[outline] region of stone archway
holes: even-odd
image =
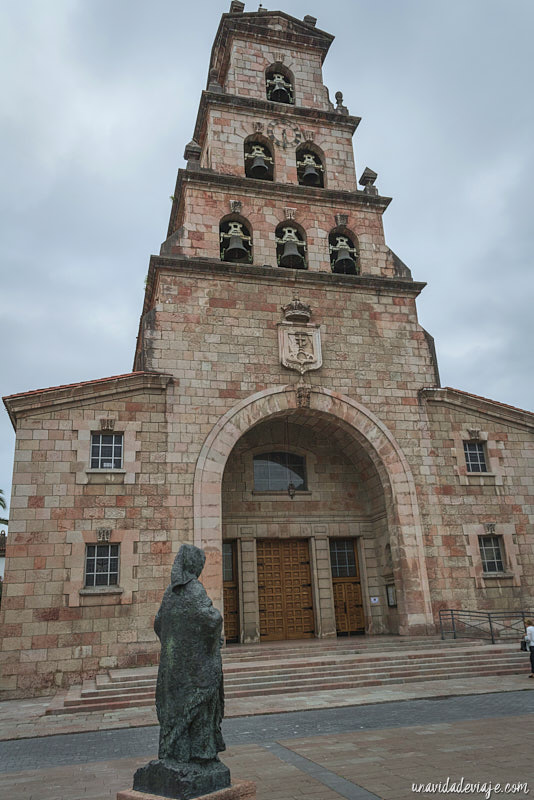
[[[222,543],[222,508],[221,485],[226,462],[234,446],[241,436],[253,426],[269,418],[297,408],[303,403],[311,410],[334,418],[358,446],[363,447],[375,466],[388,499],[387,512],[392,554],[399,585],[399,630],[402,634],[426,633],[434,629],[424,554],[422,530],[414,481],[408,462],[390,431],[376,416],[362,405],[343,395],[323,388],[309,387],[302,397],[297,395],[298,387],[293,384],[261,391],[243,400],[227,412],[215,425],[205,441],[197,462],[194,481],[194,544],[205,548],[208,560],[202,578],[216,606],[222,607],[221,553]]]

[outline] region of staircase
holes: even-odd
[[[444,641],[433,637],[385,637],[357,638],[229,646],[222,652],[226,699],[260,696],[303,693],[428,681],[522,674],[529,668],[524,654],[519,651],[517,643],[495,645],[477,642]],[[157,667],[130,669],[113,669],[72,688],[60,702],[51,704],[46,714],[60,714],[94,711],[110,711],[123,708],[153,705]]]

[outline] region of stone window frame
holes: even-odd
[[[142,428],[142,422],[138,420],[123,422],[116,421],[117,433],[123,433],[123,465],[122,469],[114,468],[91,468],[91,442],[92,434],[99,429],[99,417],[96,413],[93,419],[74,420],[73,425],[73,449],[76,455],[76,484],[87,484],[98,481],[103,477],[106,483],[112,483],[135,484],[137,474],[141,473],[141,466],[140,455],[141,443],[137,437]]]
[[[461,485],[488,485],[503,486],[503,472],[499,458],[491,454],[490,450],[496,451],[498,445],[496,441],[492,440],[489,431],[466,425],[452,435],[453,443],[452,452],[455,462],[454,471]],[[468,472],[465,455],[464,446],[465,441],[476,441],[482,443],[484,448],[487,472]]]
[[[516,541],[515,525],[511,523],[504,523],[491,522],[469,524],[462,526],[466,537],[466,547],[470,562],[470,575],[473,579],[477,589],[486,589],[493,581],[501,582],[505,586],[520,587],[523,570],[520,564],[519,548]],[[481,536],[496,536],[500,539],[501,551],[504,568],[504,572],[484,572],[479,542]]]
[[[137,569],[139,559],[137,550],[141,532],[136,529],[115,529],[111,527],[105,529],[108,536],[104,542],[98,533],[103,521],[99,521],[99,528],[82,531],[71,531],[67,533],[66,543],[70,545],[71,553],[64,559],[67,572],[67,579],[64,585],[65,600],[68,607],[111,605],[127,605],[133,603],[133,595],[138,589]],[[86,551],[87,546],[100,543],[118,544],[120,553],[119,574],[119,585],[85,587]]]

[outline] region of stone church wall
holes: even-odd
[[[166,584],[173,545],[171,541],[166,479],[167,430],[164,393],[133,394],[125,398],[90,402],[63,410],[38,414],[18,422],[8,553],[9,565],[3,597],[2,687],[27,693],[69,684],[106,667],[151,663],[157,651],[152,621]],[[120,544],[120,592],[84,588],[85,545],[96,543],[100,528],[110,532],[109,542]],[[115,420],[115,431],[125,433],[125,470],[113,473],[89,469],[89,432],[100,429],[101,418]]]

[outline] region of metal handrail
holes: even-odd
[[[534,618],[534,611],[494,611],[490,612],[458,609],[440,609],[439,617],[441,637],[444,641],[448,635],[452,635],[452,639],[465,638],[490,640],[494,645],[497,639],[501,641],[508,638],[514,638],[525,634],[525,620],[530,617]]]

